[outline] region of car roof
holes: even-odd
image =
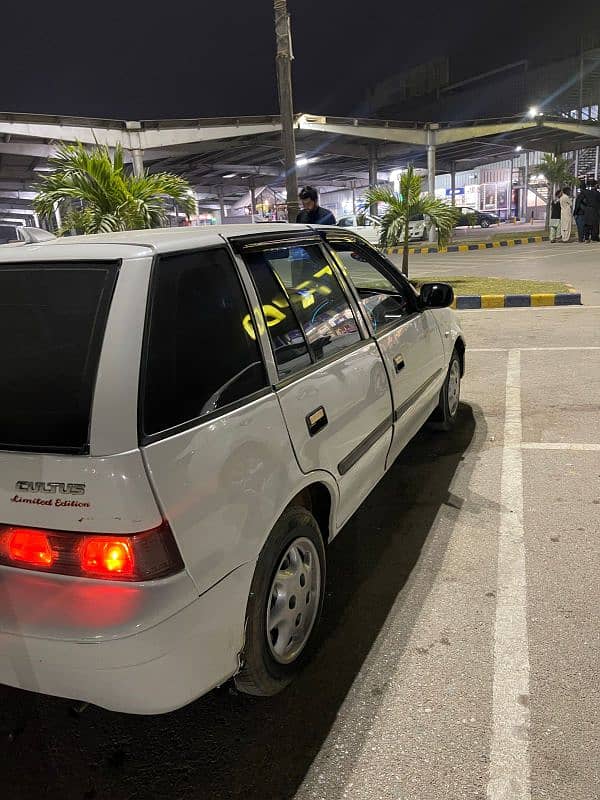
[[[0,262],[30,261],[96,260],[143,257],[158,253],[220,245],[225,240],[246,236],[301,232],[313,230],[310,226],[284,223],[259,223],[253,224],[231,224],[200,227],[165,228],[129,231],[70,237],[61,237],[38,244],[0,245]]]

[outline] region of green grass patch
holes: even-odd
[[[410,278],[412,283],[418,288],[424,283],[435,282],[442,282],[450,284],[457,296],[468,295],[495,294],[503,295],[508,294],[557,293],[567,293],[573,289],[567,283],[552,281],[542,281],[476,276],[459,276],[427,277],[419,276],[417,280]]]

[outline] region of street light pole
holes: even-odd
[[[289,222],[295,222],[299,210],[296,165],[296,152],[294,132],[294,119],[291,74],[291,62],[293,58],[291,43],[290,19],[287,7],[287,0],[274,0],[275,29],[277,46],[276,55],[277,75],[280,115],[282,130],[282,144],[286,182],[288,218]]]

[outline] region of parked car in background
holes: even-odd
[[[0,256],[0,578],[0,684],[85,701],[113,710],[141,714],[165,713],[186,704],[233,677],[239,689],[254,695],[273,695],[288,685],[318,643],[316,632],[325,594],[327,547],[431,415],[445,431],[457,421],[465,344],[447,283],[424,283],[419,294],[381,253],[346,228],[280,224],[173,228],[65,238],[1,249]]]
[[[379,217],[365,213],[366,214],[350,215],[341,218],[338,222],[338,226],[349,230],[360,235],[372,244],[378,244],[380,237],[380,225],[381,221]],[[409,241],[421,241],[427,239],[427,226],[422,215],[409,220]]]
[[[498,215],[489,212],[479,211],[475,209],[467,207],[460,207],[460,217],[455,227],[472,226],[479,226],[486,229],[492,225],[499,224],[501,220]]]
[[[6,244],[15,242],[19,240],[17,231],[17,227],[18,226],[4,223],[0,223],[0,244]]]
[[[377,245],[380,237],[380,219],[369,214],[356,215],[352,214],[341,218],[338,221],[337,226],[348,230],[361,236],[371,243]]]

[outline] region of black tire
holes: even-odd
[[[460,395],[460,382],[462,371],[462,366],[460,356],[455,348],[451,357],[447,374],[440,393],[438,406],[431,418],[431,420],[438,430],[449,431],[454,427],[458,414]],[[456,373],[452,371],[458,370],[458,402],[450,402],[449,395],[449,389],[451,380]]]
[[[257,696],[272,696],[283,690],[293,679],[310,656],[315,645],[316,633],[323,605],[326,571],[326,561],[324,543],[319,527],[312,514],[302,507],[289,507],[283,514],[276,524],[259,557],[252,583],[247,608],[245,642],[242,658],[242,668],[235,678],[236,688],[245,693]],[[298,600],[298,610],[314,599],[311,613],[314,617],[301,650],[290,662],[282,663],[274,657],[267,627],[267,612],[272,603],[272,589],[275,578],[286,555],[295,542],[309,540],[318,559],[319,575],[319,596],[306,599],[305,595]]]
[[[488,228],[490,227],[490,223],[488,220],[484,219],[482,219],[480,224],[481,228]]]

